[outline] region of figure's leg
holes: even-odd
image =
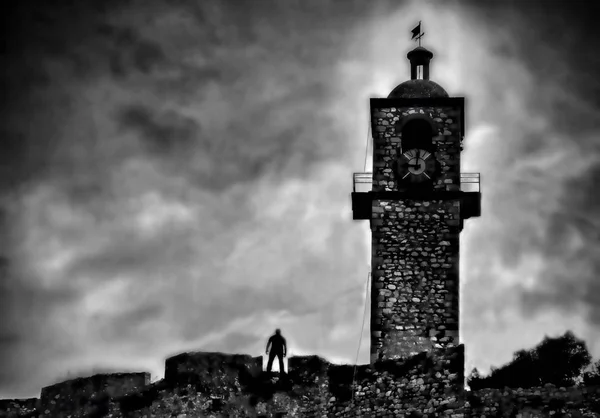
[[[267,372],[269,372],[271,371],[274,358],[274,355],[272,351],[269,353],[269,357],[267,367]]]
[[[283,357],[283,353],[278,353],[279,365],[280,369],[280,373],[285,373],[284,366]]]

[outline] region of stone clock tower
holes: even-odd
[[[373,138],[373,173],[355,173],[355,186],[352,194],[353,216],[355,220],[369,220],[372,233],[371,346],[371,362],[415,354],[459,343],[459,236],[465,219],[480,215],[479,174],[460,173],[460,160],[465,129],[463,97],[450,97],[442,87],[429,79],[429,64],[434,54],[420,46],[408,53],[411,69],[411,79],[400,84],[385,98],[371,98],[370,109]],[[368,184],[371,190],[356,190]]]

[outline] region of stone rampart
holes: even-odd
[[[125,373],[97,374],[92,376],[73,379],[42,388],[40,400],[40,412],[46,416],[60,418],[65,417],[77,411],[86,410],[92,407],[92,400],[103,394],[112,397],[118,397],[139,390],[150,383],[150,374],[146,372],[140,373]]]
[[[423,352],[411,357],[392,359],[360,366],[331,364],[317,356],[298,356],[289,358],[287,374],[262,372],[262,357],[201,352],[180,354],[165,360],[165,379],[149,384],[147,373],[112,375],[96,375],[89,378],[72,380],[44,388],[41,399],[11,400],[0,401],[0,417],[145,418],[237,417],[241,418],[282,417],[362,417],[366,418],[391,417],[500,417],[523,418],[552,416],[590,418],[600,416],[600,387],[595,387],[508,389],[484,389],[470,392],[464,390],[464,345]]]

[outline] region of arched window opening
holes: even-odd
[[[423,78],[423,65],[418,65],[416,66],[417,70],[417,75],[416,79],[422,80]]]
[[[402,129],[402,136],[401,143],[402,153],[414,148],[422,149],[433,152],[433,142],[432,144],[433,130],[431,124],[427,121],[423,119],[415,119],[406,123]]]

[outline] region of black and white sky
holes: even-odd
[[[184,351],[201,350],[261,355],[269,335],[279,326],[288,340],[290,355],[318,354],[334,362],[356,362],[370,261],[369,222],[351,220],[352,173],[363,171],[369,120],[369,97],[384,97],[409,75],[410,31],[421,19],[425,33],[422,44],[434,52],[430,76],[453,96],[466,96],[466,132],[462,172],[481,172],[482,217],[468,220],[461,237],[461,337],[467,348],[467,369],[488,370],[510,360],[514,351],[536,345],[545,335],[556,336],[570,329],[585,340],[594,358],[600,357],[600,137],[600,59],[596,50],[600,34],[588,1],[481,1],[226,0],[3,1],[2,112],[0,155],[0,398],[39,396],[40,388],[66,378],[103,370],[146,370],[162,378],[165,357]],[[369,362],[369,333],[365,328],[358,361]]]

